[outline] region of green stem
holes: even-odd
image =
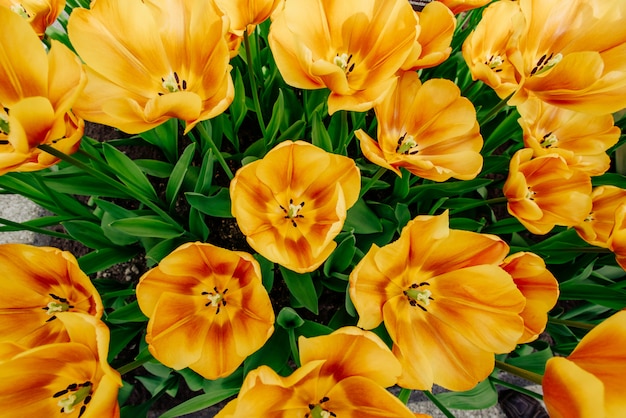
[[[402,403],[406,405],[408,402],[410,398],[412,391],[411,389],[401,388],[401,390],[399,394],[398,393],[398,398]]]
[[[570,327],[578,328],[588,330],[594,329],[593,328],[597,325],[575,321],[568,320],[564,319],[548,317],[548,322],[552,324],[562,325]]]
[[[207,131],[202,123],[198,123],[194,129],[196,129],[200,135],[203,141],[206,141],[216,157],[221,166],[230,180],[232,180],[234,176],[232,172],[224,159],[222,154],[215,144],[211,137],[209,136]]]
[[[542,376],[538,374],[504,362],[497,360],[495,362],[495,366],[500,369],[514,375],[518,376],[535,383],[541,385],[542,383]]]
[[[381,166],[371,179],[362,187],[360,192],[359,197],[362,197],[375,183],[387,170],[386,168],[382,167]]]
[[[248,30],[244,31],[244,47],[246,55],[248,66],[248,71],[252,93],[255,111],[261,132],[263,137],[267,142],[267,138],[265,138],[266,132],[266,127],[264,121],[259,99],[253,62],[253,60],[249,38]]]
[[[15,230],[25,230],[33,232],[39,234],[43,234],[55,237],[64,239],[73,240],[71,236],[58,232],[37,227],[35,227],[20,223],[11,221],[0,217],[0,224],[15,228]]]
[[[504,381],[494,377],[488,378],[494,383],[501,386],[509,388],[526,395],[530,396],[539,400],[543,400],[543,396],[540,394],[511,383]]]
[[[436,405],[439,410],[448,418],[455,418],[455,417],[430,391],[423,391],[423,392],[427,398]]]
[[[508,100],[512,97],[513,93],[512,94],[503,99],[495,106],[491,109],[487,115],[481,118],[482,120],[478,122],[481,126],[487,123],[493,119],[499,112],[507,106],[507,104]]]
[[[300,358],[299,357],[299,353],[296,341],[295,333],[295,329],[293,328],[288,328],[287,330],[289,338],[290,347],[293,359],[297,367],[301,366]]]
[[[120,374],[121,375],[123,375],[141,366],[151,359],[152,358],[148,356],[146,357],[141,359],[137,359],[116,369]]]

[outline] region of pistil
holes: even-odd
[[[178,72],[174,72],[169,74],[165,77],[161,78],[162,83],[162,87],[169,93],[177,92],[179,91],[183,91],[187,89],[187,82],[185,79],[181,79],[177,73]],[[163,95],[160,92],[159,95]]]
[[[431,285],[427,282],[421,282],[420,284],[414,283],[406,290],[403,293],[407,298],[411,306],[416,306],[426,312],[427,311],[426,307],[429,306],[430,302],[433,300],[432,296],[432,292],[428,289],[423,289],[424,286],[428,286]]]
[[[209,301],[204,306],[213,306],[217,307],[216,314],[220,313],[220,308],[227,305],[227,301],[225,299],[225,295],[228,291],[227,287],[223,292],[219,292],[218,288],[214,287],[212,292],[208,292],[204,291],[201,293],[204,297],[205,295]]]
[[[289,204],[287,208],[281,205],[279,205],[285,214],[284,218],[289,219],[294,227],[297,227],[296,219],[304,218],[304,215],[300,214],[300,210],[304,207],[305,203],[303,200],[300,204],[295,205],[293,199],[289,199]]]
[[[333,63],[339,67],[348,75],[354,70],[355,64],[352,60],[353,56],[352,54],[348,55],[347,53],[342,53],[341,55],[337,54],[333,60]]]

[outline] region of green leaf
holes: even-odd
[[[516,218],[512,217],[510,218],[506,218],[484,228],[483,232],[493,234],[507,234],[511,233],[524,231],[525,228]]]
[[[543,375],[545,370],[546,363],[553,355],[550,345],[544,341],[538,340],[522,347],[522,349],[515,350],[514,354],[510,356],[506,359],[506,363],[513,365],[538,374]],[[521,351],[525,348],[530,348],[527,353]],[[513,355],[520,353],[517,357]]]
[[[115,324],[122,324],[130,322],[147,322],[148,318],[144,315],[140,309],[137,301],[134,301],[121,308],[117,309],[112,312],[108,314],[106,318],[108,322]]]
[[[266,128],[266,134],[264,138],[266,144],[273,144],[279,129],[282,119],[284,115],[284,95],[281,89],[272,110],[272,116]]]
[[[333,152],[333,147],[331,139],[320,117],[319,112],[315,112],[312,116],[312,129],[311,134],[312,144],[328,152]]]
[[[324,264],[323,271],[326,276],[330,276],[330,272],[341,272],[347,269],[350,265],[356,251],[355,245],[356,241],[354,235],[350,234],[344,239],[343,239],[331,254]]]
[[[173,118],[148,131],[141,133],[140,137],[149,143],[160,148],[163,152],[169,162],[173,163],[178,160],[178,119]]]
[[[560,287],[560,300],[583,300],[614,309],[620,310],[626,307],[626,291],[610,287],[600,285],[582,284],[578,284],[568,285],[564,282]]]
[[[244,363],[244,374],[246,375],[251,371],[262,365],[268,366],[278,372],[287,363],[291,353],[290,349],[288,333],[283,328],[283,324],[278,323],[282,326],[275,328],[274,332],[270,338],[263,347],[246,359]]]
[[[174,165],[170,163],[162,161],[149,159],[137,159],[133,160],[138,167],[145,173],[152,176],[160,178],[167,178],[171,175]]]
[[[168,239],[158,242],[158,243],[147,248],[146,255],[146,260],[149,268],[162,260],[166,256],[179,246],[187,241],[182,237],[173,237],[175,238]]]
[[[306,308],[317,315],[319,313],[318,308],[318,299],[312,277],[309,273],[299,274],[281,266],[279,267],[284,280],[292,296]]]
[[[137,217],[122,219],[113,221],[110,226],[127,234],[139,237],[169,238],[178,237],[184,234],[184,231],[177,225],[173,225],[164,221],[160,217],[154,216],[139,216]]]
[[[233,216],[231,212],[231,204],[229,190],[226,188],[221,188],[215,195],[209,196],[205,196],[198,193],[189,192],[185,193],[187,200],[192,207],[205,214],[216,217],[227,218],[232,218]]]
[[[488,380],[484,380],[471,390],[462,392],[445,392],[434,396],[446,407],[455,409],[468,410],[485,409],[496,405],[498,400],[498,394],[493,384]]]
[[[122,152],[107,143],[103,143],[103,151],[108,164],[122,182],[131,188],[142,194],[150,200],[154,201],[158,200],[156,192],[144,173],[131,159]]]
[[[333,329],[329,327],[319,323],[309,320],[305,320],[302,326],[297,329],[297,333],[308,338],[323,335],[327,335],[333,332]]]
[[[176,198],[181,187],[195,152],[196,143],[190,143],[185,149],[182,155],[174,167],[166,187],[166,202],[169,206],[171,212],[173,210],[176,203]]]
[[[108,361],[109,363],[113,362],[116,356],[129,345],[129,344],[139,333],[145,329],[144,323],[125,323],[122,325],[109,325],[110,333],[110,339],[108,357]]]
[[[227,389],[216,390],[192,398],[182,403],[160,415],[160,418],[171,418],[189,414],[202,410],[214,405],[235,394],[239,391],[239,388],[231,388]]]
[[[346,220],[344,225],[344,229],[352,228],[356,234],[372,234],[382,232],[383,228],[380,220],[376,214],[370,209],[363,199],[359,199],[348,211]]]
[[[106,269],[114,265],[125,262],[137,255],[138,249],[126,247],[127,248],[104,248],[89,253],[79,258],[78,261],[81,270],[87,274],[92,274]]]
[[[194,188],[194,193],[204,194],[208,194],[213,180],[213,171],[215,159],[214,155],[212,150],[208,150],[204,155],[198,179]]]
[[[235,92],[233,100],[229,108],[229,112],[231,116],[234,126],[234,131],[237,133],[246,116],[248,109],[246,105],[246,94],[241,73],[239,69],[235,67],[234,82]]]
[[[73,220],[69,221],[61,222],[61,224],[66,230],[68,234],[81,243],[86,246],[93,249],[100,249],[112,247],[115,245],[106,237],[101,227],[92,222],[81,220]]]
[[[298,328],[304,324],[304,320],[300,316],[293,308],[289,307],[283,307],[279,313],[276,319],[276,323],[280,326],[285,330]]]

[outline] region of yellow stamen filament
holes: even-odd
[[[414,137],[406,133],[398,139],[398,143],[396,148],[396,152],[400,154],[408,154],[413,155],[417,153],[418,149],[412,150],[414,148],[418,145]]]
[[[543,148],[556,148],[558,143],[559,142],[557,137],[553,133],[549,133],[545,135],[544,136],[540,144]]]

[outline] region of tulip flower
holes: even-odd
[[[569,167],[565,159],[558,154],[548,154],[532,159],[533,150],[526,148],[516,152],[511,159],[508,178],[502,190],[508,201],[507,206],[509,213],[514,216],[531,232],[535,234],[547,234],[555,225],[568,226],[574,226],[580,224],[588,215],[592,208],[591,195],[591,181],[589,175],[581,171]]]
[[[402,166],[417,176],[436,181],[445,181],[452,177],[464,180],[473,179],[482,169],[482,157],[479,153],[483,143],[474,107],[468,99],[461,97],[458,87],[450,80],[436,79],[430,80],[422,84],[415,72],[406,72],[401,75],[398,82],[380,104],[374,107],[378,122],[378,142],[374,140],[362,130],[358,130],[354,133],[360,141],[361,150],[367,159],[400,175]]]
[[[616,221],[619,206],[626,204],[626,190],[615,186],[611,186],[607,185],[594,188],[591,194],[592,204],[592,208],[588,215],[584,220],[574,227],[579,236],[591,245],[608,248],[609,244],[609,239],[614,230],[618,233],[619,226],[615,229]]]
[[[137,299],[141,310],[149,319],[146,338],[151,354],[162,363],[177,370],[188,367],[208,379],[215,379],[230,375],[250,355],[262,346],[273,333],[274,315],[268,294],[262,284],[260,267],[251,255],[200,243],[188,243],[182,245],[162,260],[158,266],[145,273],[137,286]]]
[[[216,5],[230,18],[230,28],[231,32],[239,36],[243,36],[243,32],[247,30],[250,32],[257,25],[265,21],[284,0],[215,0]]]
[[[87,120],[111,126],[130,133],[141,133],[159,125],[171,118],[178,118],[186,122],[185,134],[199,122],[220,115],[230,104],[235,93],[230,71],[230,53],[226,38],[229,26],[227,19],[212,1],[173,0],[165,3],[148,0],[97,0],[90,9],[74,9],[67,24],[71,42],[86,65],[89,83],[73,110]]]
[[[523,129],[524,143],[526,147],[533,149],[535,157],[552,153],[556,153],[564,157],[569,166],[583,171],[592,176],[600,175],[607,171],[610,166],[610,159],[606,151],[618,142],[621,133],[620,128],[614,125],[613,117],[609,114],[596,116],[553,106],[533,97],[517,107],[521,116],[519,122]]]
[[[0,77],[3,81],[0,85],[0,175],[13,171],[31,171],[44,169],[59,162],[57,158],[36,148],[42,144],[49,145],[65,153],[70,154],[77,150],[84,130],[84,122],[71,113],[70,109],[85,85],[86,79],[79,60],[67,47],[56,41],[51,41],[51,47],[48,55],[28,22],[6,7],[0,7],[0,24],[3,29],[0,34],[0,55],[3,61],[0,67]],[[15,46],[19,38],[19,47]]]
[[[524,332],[524,321],[520,315],[525,305],[525,299],[508,273],[500,267],[509,249],[508,245],[496,236],[466,231],[449,229],[447,212],[437,216],[419,216],[409,222],[402,231],[398,240],[380,248],[374,244],[352,272],[349,281],[349,293],[359,316],[358,327],[373,329],[383,322],[393,342],[393,352],[402,364],[403,372],[398,381],[399,386],[430,391],[434,383],[452,390],[468,390],[487,377],[494,369],[494,353],[505,353],[513,349]]]
[[[63,322],[58,320],[57,315],[64,312],[88,314],[100,319],[103,310],[101,299],[88,276],[81,271],[75,258],[68,252],[49,247],[39,247],[23,244],[2,244],[0,248],[0,259],[4,280],[0,280],[0,341],[10,341],[28,347],[32,347],[44,344],[68,341],[69,338]]]
[[[59,313],[59,320],[64,323],[70,338],[69,342],[47,344],[28,349],[12,342],[0,342],[0,402],[3,406],[3,416],[42,417],[116,418],[120,415],[117,397],[122,382],[119,374],[106,363],[109,340],[109,331],[104,323],[92,316],[80,313],[65,313]]]
[[[330,417],[389,418],[403,417],[412,418],[416,416],[394,396],[384,388],[393,385],[400,370],[400,365],[391,352],[377,336],[370,332],[353,327],[343,327],[329,335],[309,338],[300,337],[299,344],[302,366],[287,377],[280,376],[267,366],[262,366],[250,372],[245,379],[238,397],[227,405],[215,418],[259,418],[279,416],[317,418]]]
[[[47,27],[54,23],[58,16],[63,12],[65,5],[65,0],[0,0],[0,6],[8,7],[13,11],[27,20],[40,38],[44,36]]]
[[[489,3],[492,0],[437,0],[444,4],[455,14],[481,7]]]
[[[279,70],[287,84],[302,89],[318,89],[327,87],[331,92],[328,98],[328,112],[332,114],[338,110],[366,111],[372,108],[392,86],[396,73],[405,62],[416,41],[418,23],[413,9],[406,0],[299,0],[285,2],[284,9],[274,15],[268,40]]]
[[[248,164],[238,170],[230,186],[232,213],[251,247],[267,259],[300,273],[313,271],[326,260],[337,245],[334,239],[342,229],[348,209],[357,201],[360,188],[360,173],[353,160],[346,157],[329,153],[303,141],[287,141],[279,144],[262,159]]]
[[[610,250],[615,253],[617,262],[622,268],[626,270],[626,203],[622,202],[617,208],[615,212],[615,223],[612,231],[607,243]]]
[[[620,311],[602,322],[588,333],[568,357],[554,357],[548,360],[542,383],[544,400],[551,418],[592,417],[607,418],[624,416],[626,409],[626,399],[623,394],[623,380],[626,373],[626,355],[624,349],[626,345],[626,311]]]
[[[548,319],[547,314],[556,304],[559,294],[559,286],[557,280],[547,268],[543,259],[535,254],[527,252],[520,252],[507,257],[500,266],[504,270],[511,275],[515,284],[526,299],[526,303],[524,309],[520,314],[524,321],[525,330],[517,344],[522,344],[536,340],[544,330]]]

